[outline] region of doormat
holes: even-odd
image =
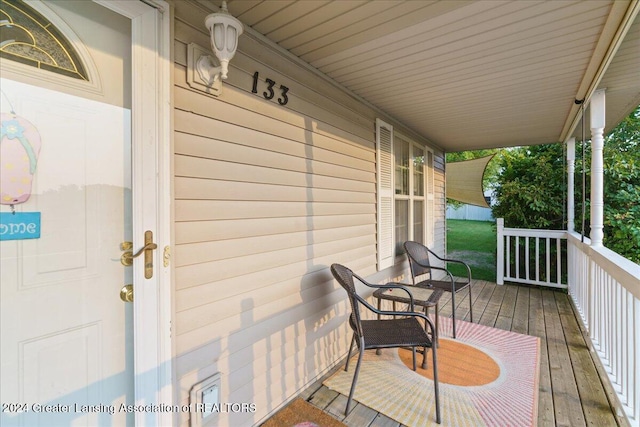
[[[451,319],[440,317],[440,345],[438,353],[438,369],[442,426],[535,426],[537,422],[537,412],[539,380],[539,338],[457,320],[457,340],[446,338],[452,336]],[[411,370],[411,353],[395,349],[383,349],[379,357],[373,349],[365,352],[354,396],[354,400],[385,415],[402,424],[411,427],[436,426],[432,363],[431,354],[428,354],[428,369]],[[357,360],[357,354],[350,363],[349,373],[341,369],[323,383],[328,387],[348,397]],[[423,356],[418,354],[418,366]]]
[[[297,398],[285,407],[280,410],[263,424],[262,427],[347,427],[343,423],[332,417],[313,405],[299,398]]]

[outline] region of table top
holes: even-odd
[[[402,286],[411,292],[414,299],[414,304],[421,306],[436,306],[444,291],[438,288],[418,286],[402,283],[394,283]],[[392,289],[382,288],[377,290],[373,294],[374,297],[381,299],[389,300],[404,303],[409,303],[409,297],[406,292],[400,289]]]

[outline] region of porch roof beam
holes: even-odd
[[[575,96],[576,100],[588,103],[598,86],[626,35],[640,11],[640,0],[633,0],[629,2],[617,1],[613,3],[612,8],[584,76]],[[582,118],[580,104],[573,104],[564,126],[559,141],[565,141],[574,131]]]

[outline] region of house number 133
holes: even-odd
[[[288,102],[288,98],[287,93],[289,88],[283,85],[281,85],[275,90],[276,82],[268,78],[264,80],[267,85],[266,90],[262,93],[265,99],[269,100],[273,99],[276,95],[276,90],[279,90],[279,95],[276,101],[281,105],[285,106]],[[253,82],[252,93],[258,93],[259,72],[256,71],[253,76]]]

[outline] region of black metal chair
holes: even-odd
[[[471,292],[471,270],[468,264],[460,260],[442,258],[421,243],[410,241],[406,241],[404,246],[408,259],[413,282],[417,286],[426,286],[441,289],[447,292],[451,292],[453,327],[453,338],[456,338],[456,332],[455,297],[456,293],[464,289],[468,289],[470,319],[473,323],[472,301]],[[446,262],[457,263],[465,266],[467,270],[467,277],[456,280],[451,273],[446,267],[440,267],[432,265],[429,258],[431,254],[440,261]],[[432,270],[438,270],[446,272],[447,280],[434,280],[432,276]],[[424,275],[428,276],[425,280],[420,280]]]
[[[348,322],[353,331],[353,336],[345,365],[345,371],[347,372],[354,341],[360,351],[344,415],[348,414],[356,385],[364,351],[370,349],[411,347],[413,351],[413,370],[416,370],[416,347],[424,347],[423,361],[426,357],[428,347],[432,349],[436,414],[436,423],[441,423],[437,369],[437,359],[436,348],[434,344],[435,330],[433,323],[426,315],[413,311],[413,298],[410,291],[398,284],[377,285],[369,283],[343,265],[333,264],[330,269],[334,277],[347,292],[351,306],[351,314]],[[409,311],[382,311],[369,304],[364,298],[357,293],[354,277],[363,284],[372,288],[390,288],[399,289],[407,293],[410,301],[409,306]],[[365,320],[361,318],[361,305],[376,314],[393,317],[390,319]],[[425,321],[425,327],[418,319],[420,318]],[[379,380],[384,381],[384,377]]]

